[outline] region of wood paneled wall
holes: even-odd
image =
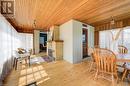
[[[110,22],[104,23],[105,24],[100,24],[95,26],[94,40],[94,44],[95,46],[99,45],[99,31],[108,30],[114,29],[121,28],[128,26],[130,26],[130,18],[126,19],[120,20],[119,21],[115,21],[115,25],[111,26],[113,25],[110,25]]]
[[[113,25],[110,24],[110,22],[100,24],[95,26],[95,31],[109,30],[111,29],[122,28],[128,26],[130,26],[130,18],[126,19],[120,20],[119,21],[115,21],[115,24]]]
[[[18,32],[23,33],[33,33],[35,31],[33,29],[29,29],[19,28],[15,28]]]
[[[99,31],[95,31],[94,34],[94,46],[100,45],[99,44]]]

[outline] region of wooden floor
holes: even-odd
[[[103,79],[93,80],[94,76],[94,72],[89,73],[88,70],[90,66],[90,62],[86,60],[78,64],[71,64],[65,61],[61,61],[46,63],[45,61],[44,63],[31,65],[31,67],[29,67],[24,64],[19,64],[19,67],[17,71],[13,70],[6,80],[5,81],[4,86],[23,86],[29,83],[36,81],[38,86],[111,86],[111,82],[108,81]],[[118,86],[130,86],[130,83],[120,81],[117,85]]]

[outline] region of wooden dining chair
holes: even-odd
[[[118,52],[121,54],[127,54],[128,53],[128,49],[124,46],[123,45],[119,45],[118,48]]]
[[[121,54],[127,54],[128,53],[128,49],[124,46],[123,45],[119,45],[118,48],[118,53]],[[124,68],[126,63],[124,62],[119,62],[118,61],[117,66],[120,67]]]
[[[112,81],[112,85],[115,86],[115,77],[116,79],[116,83],[118,80],[117,70],[116,63],[116,55],[111,51],[106,49],[100,48],[95,48],[94,53],[94,55],[96,63],[97,69],[96,70],[95,79],[99,78],[103,78],[107,80]]]

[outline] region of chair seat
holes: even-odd
[[[123,67],[124,63],[125,62],[117,62],[116,64],[118,65],[116,66]]]
[[[125,69],[126,67],[129,71],[130,69],[130,63],[127,62],[125,65]]]

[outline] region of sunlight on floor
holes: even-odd
[[[50,79],[50,77],[48,77],[48,75],[44,69],[42,65],[37,65],[39,66],[31,67],[26,69],[26,68],[21,70],[19,80],[19,84],[18,82],[19,85],[17,86],[23,86],[33,82],[37,82],[37,84],[44,83],[42,82],[46,81]],[[22,66],[24,66],[23,64]]]

